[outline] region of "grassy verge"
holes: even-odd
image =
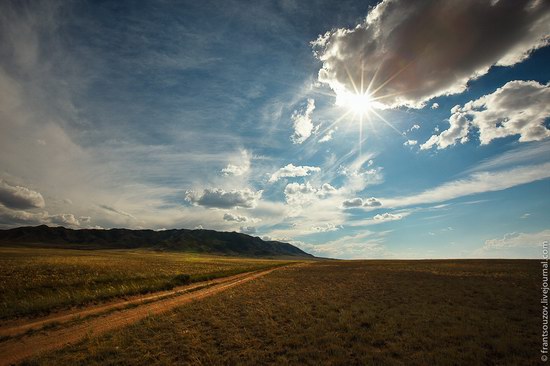
[[[289,262],[282,261],[197,255],[185,253],[162,253],[147,251],[135,251],[113,250],[90,251],[26,248],[0,248],[0,319],[7,319],[24,316],[34,316],[43,315],[54,310],[106,301],[118,297],[128,296],[169,289],[190,283],[223,277],[250,271],[268,268]]]

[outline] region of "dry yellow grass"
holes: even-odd
[[[0,319],[43,314],[56,309],[102,301],[112,298],[168,289],[187,281],[196,281],[270,267],[285,262],[279,261],[198,255],[186,253],[169,253],[148,251],[110,250],[79,250],[24,248],[0,248]]]
[[[151,317],[135,325],[28,362],[32,365],[173,365],[258,365],[262,364],[285,365],[532,365],[540,363],[539,346],[540,321],[539,306],[539,268],[536,261],[389,261],[321,262],[298,268],[286,268],[208,299],[182,307],[167,315]]]

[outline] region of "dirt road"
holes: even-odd
[[[0,343],[0,366],[16,364],[27,358],[49,351],[62,348],[80,341],[86,337],[95,337],[107,332],[136,322],[150,315],[156,315],[193,301],[201,299],[246,282],[256,279],[282,267],[261,271],[241,274],[234,276],[203,282],[172,290],[100,306],[91,307],[47,318],[0,328],[0,335],[5,336],[21,335],[31,329],[47,326],[38,332],[9,339]],[[56,329],[48,329],[47,324],[56,324]]]

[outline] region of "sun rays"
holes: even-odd
[[[361,67],[361,73],[359,82],[357,82],[347,68],[346,70],[350,83],[354,90],[350,91],[347,87],[343,86],[333,92],[336,99],[335,105],[344,109],[344,113],[332,123],[329,127],[330,128],[341,121],[351,116],[351,121],[357,121],[359,125],[359,152],[361,155],[364,136],[363,125],[366,121],[369,126],[369,130],[376,134],[376,125],[373,120],[381,121],[393,130],[401,137],[402,133],[396,127],[376,110],[388,108],[383,104],[382,100],[390,95],[377,95],[382,88],[398,76],[409,65],[407,65],[385,80],[378,85],[375,85],[378,69],[368,81],[366,89],[365,82],[364,67]]]
[[[361,115],[367,113],[372,107],[373,100],[369,94],[365,92],[353,93],[345,92],[338,95],[336,104],[345,108],[350,109],[353,113],[357,115]]]

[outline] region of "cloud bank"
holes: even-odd
[[[337,98],[357,92],[362,84],[382,106],[393,108],[401,106],[422,108],[429,99],[439,96],[460,93],[466,89],[468,82],[487,73],[492,66],[511,66],[527,58],[530,52],[548,44],[550,29],[550,5],[549,1],[523,0],[469,0],[459,1],[423,0],[419,1],[385,0],[372,9],[364,21],[351,29],[334,29],[321,36],[312,43],[316,55],[322,63],[318,76],[320,82],[328,84],[337,94]]]
[[[43,224],[54,225],[58,225],[75,228],[84,227],[90,227],[91,219],[90,217],[76,217],[72,214],[49,214],[47,211],[33,212],[15,209],[10,209],[4,206],[0,205],[0,227],[11,227],[15,225],[39,225]]]
[[[0,203],[7,207],[14,209],[20,209],[45,208],[45,201],[40,193],[24,187],[11,185],[0,179]]]

